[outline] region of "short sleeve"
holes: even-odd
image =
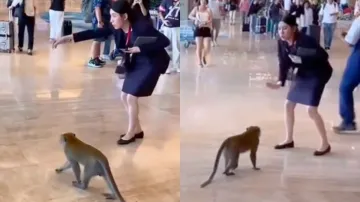
[[[322,16],[323,16],[324,12],[324,7],[326,6],[321,5],[321,7],[319,11],[319,15]]]
[[[359,41],[360,37],[360,17],[356,18],[358,19],[355,19],[350,28],[350,29],[347,34],[345,38],[345,41],[351,45],[354,45]]]
[[[95,2],[95,7],[94,5],[95,9],[97,7],[101,7],[102,3],[103,0],[94,0]]]
[[[159,7],[159,11],[162,12],[166,12],[167,8],[167,0],[162,0],[160,6]]]

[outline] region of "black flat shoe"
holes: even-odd
[[[144,137],[144,132],[142,131],[136,134],[135,135],[134,137],[137,139],[143,139]],[[124,137],[126,134],[122,134],[121,136],[120,134],[120,138]]]
[[[274,148],[279,150],[282,149],[294,148],[294,142],[293,141],[289,143],[276,145]]]
[[[128,140],[123,140],[121,137],[117,142],[117,144],[120,145],[126,145],[136,141],[136,137],[135,136],[133,137],[132,138]]]
[[[331,146],[329,145],[327,149],[323,151],[318,151],[317,149],[314,153],[314,156],[322,156],[330,152],[331,150]]]

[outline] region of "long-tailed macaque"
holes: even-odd
[[[55,170],[58,174],[68,169],[72,168],[77,180],[72,182],[73,186],[84,190],[88,188],[89,183],[92,177],[97,176],[105,177],[104,178],[112,192],[112,194],[104,193],[103,195],[108,199],[114,200],[117,199],[121,201],[121,202],[125,202],[125,200],[120,193],[114,180],[110,167],[108,160],[102,152],[95,148],[83,142],[76,137],[74,133],[66,133],[61,135],[61,143],[64,148],[64,152],[67,159],[65,165]],[[80,179],[81,172],[80,168],[79,163],[83,165],[84,169],[83,180]]]
[[[243,153],[250,150],[250,157],[254,170],[259,170],[261,169],[256,167],[256,155],[259,143],[259,139],[261,132],[260,128],[257,126],[249,126],[244,133],[237,135],[229,137],[223,142],[218,151],[215,162],[212,174],[207,181],[202,184],[201,187],[202,188],[210,184],[217,170],[221,154],[222,154],[224,150],[225,166],[225,170],[223,174],[227,176],[233,175],[236,173],[232,172],[238,167],[238,161],[240,153]]]

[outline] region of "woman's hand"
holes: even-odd
[[[141,5],[143,3],[142,0],[134,0],[133,4],[131,5],[134,6],[137,4]]]
[[[136,53],[140,53],[141,51],[139,47],[136,46],[134,47],[129,48],[123,52],[128,53],[132,53],[130,54]]]
[[[281,82],[277,81],[279,82],[267,82],[266,85],[268,88],[275,90],[279,89],[281,86]]]
[[[57,39],[54,41],[52,47],[53,45],[53,49],[56,49],[58,45],[72,42],[73,40],[73,35],[66,35],[68,36],[61,37]]]

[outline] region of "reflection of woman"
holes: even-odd
[[[194,8],[189,15],[189,19],[194,20],[195,22],[196,27],[194,35],[195,35],[197,48],[196,53],[197,53],[199,66],[202,67],[203,65],[207,65],[208,57],[209,51],[210,53],[210,48],[212,36],[212,13],[211,9],[207,6],[208,2],[207,0],[200,0],[199,5]]]
[[[330,152],[331,148],[327,138],[326,132],[323,120],[321,116],[318,112],[318,108],[325,85],[329,80],[332,74],[332,68],[328,60],[328,54],[314,39],[298,31],[296,20],[296,16],[286,15],[279,24],[279,35],[281,39],[278,42],[278,52],[280,68],[279,75],[279,81],[275,83],[270,82],[266,85],[272,89],[277,89],[284,85],[290,68],[295,68],[297,71],[291,84],[287,99],[285,106],[286,114],[286,127],[287,133],[286,140],[282,143],[274,147],[277,149],[294,148],[293,132],[295,117],[294,111],[297,103],[307,106],[307,110],[310,117],[314,122],[320,134],[321,140],[321,144],[320,149],[314,152],[314,156],[320,156]]]
[[[84,31],[63,37],[54,43],[54,48],[59,44],[71,41],[78,42],[87,40],[98,37],[108,36],[112,34],[117,34],[120,39],[120,47],[123,51],[124,65],[126,68],[126,75],[122,90],[121,97],[129,118],[129,126],[126,134],[120,136],[118,144],[128,144],[135,141],[138,138],[143,138],[144,134],[140,125],[138,114],[139,114],[138,98],[143,97],[150,96],[154,89],[161,74],[165,73],[170,59],[165,49],[170,43],[168,39],[154,28],[151,24],[143,20],[137,20],[132,9],[130,4],[125,0],[118,0],[112,3],[111,14],[111,22],[116,31],[108,28]],[[156,37],[155,42],[133,46],[137,38],[142,36],[149,37]]]

